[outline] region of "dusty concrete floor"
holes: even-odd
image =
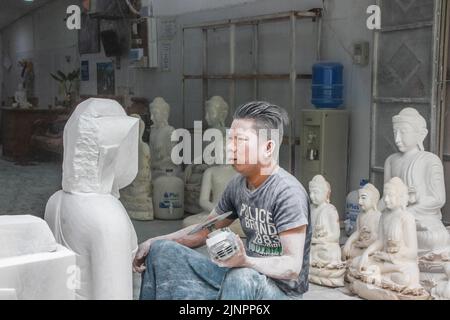
[[[36,163],[30,166],[20,166],[4,160],[0,159],[0,184],[1,188],[0,197],[0,215],[34,215],[43,218],[45,210],[45,206],[48,199],[52,194],[61,188],[61,164],[56,162]],[[157,220],[148,222],[132,221],[140,242],[152,237],[173,232],[180,229],[181,225],[181,221],[164,221]],[[308,300],[347,300],[358,299],[347,294],[346,289],[331,289],[314,285],[310,285],[310,291],[303,296]],[[135,297],[138,296],[140,279],[137,275],[135,278]]]

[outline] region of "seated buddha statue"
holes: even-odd
[[[417,258],[418,247],[416,226],[414,216],[407,209],[409,195],[407,187],[399,177],[394,177],[384,185],[384,195],[383,199],[386,207],[381,216],[379,226],[378,237],[361,255],[353,260],[347,276],[351,280],[350,290],[366,299],[390,300],[409,299],[428,299],[429,295],[420,284],[420,275]]]
[[[371,245],[378,237],[378,227],[381,214],[378,210],[377,207],[380,197],[379,191],[371,184],[366,184],[365,186],[358,190],[359,196],[359,205],[361,209],[361,212],[358,216],[356,222],[356,230],[348,239],[343,249],[343,257],[349,261],[356,257],[361,255],[365,249]]]
[[[339,216],[335,206],[330,203],[331,188],[330,185],[323,176],[319,175],[313,178],[309,183],[309,187],[311,203],[311,214],[312,234],[310,254],[310,267],[309,280],[316,284],[332,287],[339,287],[344,285],[345,264],[341,260],[341,249],[339,245],[340,231]]]

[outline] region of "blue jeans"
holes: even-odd
[[[162,240],[153,243],[146,260],[146,270],[143,275],[140,296],[140,300],[271,300],[285,300],[290,299],[276,284],[273,280],[250,268],[223,268],[218,266],[207,257],[196,251],[181,245],[175,242]]]

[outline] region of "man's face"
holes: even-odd
[[[258,133],[255,129],[255,121],[250,119],[238,119],[233,121],[228,135],[227,148],[228,162],[233,164],[234,169],[242,175],[246,176],[254,174],[261,170],[262,166],[267,163],[268,159],[267,154],[267,147],[268,143],[266,139],[258,139]]]

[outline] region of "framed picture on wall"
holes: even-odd
[[[97,91],[98,95],[115,95],[115,74],[114,67],[112,62],[107,62],[105,63],[97,63]]]

